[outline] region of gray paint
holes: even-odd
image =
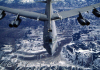
[[[1,10],[14,14],[25,17],[33,19],[37,19],[36,20],[38,19],[44,21],[48,20],[46,15],[44,14],[42,14],[34,12],[30,12],[18,9],[14,9],[6,7],[0,6],[0,10]]]
[[[74,16],[79,14],[79,11],[81,13],[86,12],[90,10],[94,9],[94,6],[96,8],[100,7],[100,3],[96,4],[89,6],[81,8],[79,8],[67,11],[64,11],[56,13],[53,14],[51,19],[53,20],[57,20],[66,18]]]
[[[57,40],[57,35],[55,22],[53,19],[51,22],[51,17],[53,14],[53,12],[51,0],[48,0],[46,5],[46,9],[45,13],[47,16],[49,20],[44,22],[44,26],[43,37],[44,47],[50,55],[53,55],[54,54],[57,47],[58,47]],[[48,29],[51,29],[53,31],[48,31]],[[52,41],[53,42],[50,42],[50,38]]]
[[[62,46],[59,46],[58,48],[57,38],[57,34],[56,29],[55,20],[67,18],[78,14],[80,13],[78,12],[82,13],[89,10],[94,9],[94,6],[96,8],[100,6],[100,3],[85,7],[81,8],[68,11],[65,11],[57,13],[53,13],[52,4],[53,1],[52,0],[48,0],[46,1],[42,1],[40,2],[46,3],[46,9],[45,14],[42,14],[33,12],[23,11],[18,9],[14,9],[6,7],[0,6],[0,10],[1,10],[11,13],[21,16],[28,17],[26,18],[37,19],[43,21],[44,21],[44,27],[43,34],[43,38],[44,46],[43,44],[44,47],[50,55],[53,55],[56,54],[54,55],[58,54],[58,50],[60,53],[61,49],[60,47]],[[52,31],[47,31],[50,30]]]

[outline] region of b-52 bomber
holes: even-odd
[[[96,17],[100,17],[100,13],[96,8],[100,7],[100,3],[99,3],[89,6],[81,8],[74,9],[72,10],[59,12],[57,13],[53,13],[52,3],[57,1],[47,0],[45,1],[40,1],[38,2],[45,3],[46,5],[45,13],[44,14],[33,12],[24,11],[19,9],[15,9],[2,6],[0,6],[0,10],[2,11],[0,15],[0,19],[3,19],[6,15],[5,11],[6,12],[10,13],[15,14],[17,15],[16,19],[9,24],[9,27],[18,27],[20,25],[21,21],[20,16],[27,17],[25,18],[35,19],[39,21],[43,21],[44,22],[43,37],[43,44],[44,42],[43,46],[47,51],[49,54],[53,56],[57,51],[58,49],[57,37],[57,33],[56,28],[55,21],[70,17],[72,16],[79,15],[78,19],[77,17],[78,22],[83,26],[91,24],[90,23],[88,20],[83,17],[81,13],[86,12],[90,10],[92,10],[92,12]]]

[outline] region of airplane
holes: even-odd
[[[10,13],[15,14],[17,15],[16,19],[13,20],[9,25],[9,27],[18,27],[20,25],[21,21],[20,16],[28,18],[33,19],[40,21],[43,21],[44,22],[43,37],[43,44],[44,42],[43,46],[49,54],[53,56],[56,52],[58,49],[57,34],[56,28],[55,21],[64,19],[70,17],[77,15],[79,15],[79,17],[77,19],[79,23],[83,26],[88,25],[90,25],[90,22],[86,19],[83,17],[81,13],[85,12],[89,12],[87,11],[92,10],[92,12],[96,17],[100,17],[100,13],[96,8],[100,7],[100,3],[99,3],[89,6],[81,8],[74,9],[72,10],[59,12],[57,13],[53,13],[52,3],[57,1],[47,0],[45,1],[40,1],[38,2],[46,3],[46,7],[45,12],[44,14],[33,12],[24,11],[19,9],[15,9],[2,6],[0,6],[0,10],[2,11],[0,15],[0,20],[4,18],[6,15],[5,11],[6,12]]]

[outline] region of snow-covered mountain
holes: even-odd
[[[90,9],[89,13],[82,13],[83,16],[91,22],[92,23],[88,26],[81,26],[78,22],[76,18],[78,17],[78,15],[72,17],[57,21],[56,22],[58,37],[58,42],[59,44],[62,48],[60,55],[59,55],[55,57],[51,57],[46,51],[43,47],[43,24],[44,26],[43,22],[39,21],[40,22],[26,18],[21,17],[22,21],[23,20],[21,24],[18,28],[10,28],[8,27],[9,23],[17,16],[7,13],[7,16],[2,20],[0,20],[0,70],[31,70],[35,69],[42,70],[50,70],[48,69],[57,70],[65,70],[63,69],[74,70],[99,70],[100,68],[100,30],[100,19],[99,21],[100,18],[98,18],[93,15],[91,10]],[[8,7],[21,9],[31,11],[39,12],[44,13],[45,9],[45,4],[38,3],[34,3],[34,0],[0,0],[0,5],[4,6],[8,6]],[[66,10],[69,10],[82,7],[88,6],[93,4],[100,3],[100,1],[98,0],[66,0],[54,3],[53,4],[54,12],[58,12]],[[100,10],[100,8],[96,8],[99,10]]]

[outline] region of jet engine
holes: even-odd
[[[19,18],[16,20],[15,21],[13,25],[14,27],[18,27],[20,25],[21,21],[21,19]]]
[[[18,15],[17,19],[13,20],[9,25],[9,27],[18,27],[20,24],[21,22],[21,20]]]
[[[79,23],[83,26],[86,25],[90,25],[90,23],[87,19],[83,18],[84,17],[80,14],[82,13],[79,13],[79,17],[77,19]]]
[[[5,11],[2,11],[0,15],[0,20],[4,18],[6,14]]]
[[[95,7],[92,12],[96,17],[100,17],[100,13]]]

